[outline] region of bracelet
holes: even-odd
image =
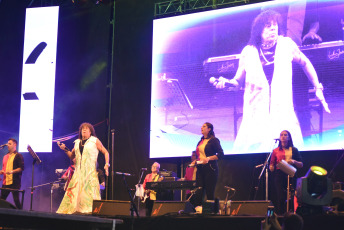
[[[106,164],[109,168],[110,167],[110,163],[106,163],[105,166]]]

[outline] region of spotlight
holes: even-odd
[[[307,173],[304,177],[299,178],[297,181],[296,195],[299,206],[297,210],[298,214],[315,214],[322,213],[323,207],[330,204],[332,199],[332,184],[331,179],[327,178],[327,172],[324,168],[317,166],[311,166]]]

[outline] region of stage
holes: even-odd
[[[85,229],[117,229],[117,225],[123,223],[123,221],[119,219],[115,218],[104,218],[96,217],[89,215],[71,215],[59,214],[47,212],[42,212],[22,210],[14,209],[0,208],[0,229],[45,229],[49,230],[58,229],[68,230]]]
[[[260,222],[266,217],[262,216],[222,216],[209,214],[205,215],[199,214],[189,214],[169,213],[161,216],[153,217],[142,217],[138,218],[129,216],[111,216],[101,217],[77,215],[64,215],[52,213],[0,208],[0,226],[4,229],[8,228],[13,229],[77,229],[109,229],[124,230],[135,229],[139,230],[152,229],[174,230],[207,229],[227,229],[225,230],[234,229],[260,229]],[[343,229],[344,223],[344,215],[332,215],[324,215],[304,216],[304,230],[327,229],[335,230]],[[282,217],[278,219],[282,222]]]

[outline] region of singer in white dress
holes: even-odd
[[[301,52],[296,44],[290,38],[281,36],[281,31],[279,30],[280,16],[276,11],[269,10],[263,12],[256,17],[252,25],[251,36],[249,43],[243,50],[240,57],[238,69],[233,79],[229,79],[223,78],[219,81],[214,83],[215,88],[224,88],[227,82],[237,87],[241,85],[245,84],[243,112],[243,116],[239,131],[234,143],[232,153],[247,153],[266,152],[271,151],[271,147],[273,143],[273,139],[279,136],[280,130],[289,130],[293,137],[295,145],[303,147],[303,138],[298,120],[294,110],[292,82],[292,64],[297,63],[300,65],[315,89],[317,98],[322,104],[326,112],[330,113],[329,107],[325,100],[323,93],[323,86],[319,81],[315,69],[307,57]]]

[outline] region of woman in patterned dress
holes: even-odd
[[[106,176],[108,176],[109,162],[109,154],[101,142],[95,135],[94,127],[88,123],[81,123],[79,130],[79,138],[74,141],[74,147],[70,152],[62,142],[62,144],[58,143],[59,147],[66,153],[71,160],[76,159],[75,171],[71,180],[67,188],[63,199],[57,212],[57,213],[66,214],[81,213],[86,214],[92,212],[93,199],[99,200],[101,199],[99,189],[100,189],[97,171],[96,169],[97,159],[99,151],[104,154],[106,163],[104,167]]]

